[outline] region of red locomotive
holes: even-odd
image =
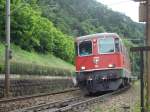
[[[93,93],[101,91],[105,91],[114,90],[118,89],[121,86],[123,86],[129,83],[131,75],[130,68],[130,63],[127,50],[126,49],[121,39],[117,34],[113,33],[97,33],[99,34],[95,34],[84,36],[83,36],[76,38],[76,43],[75,41],[76,49],[76,55],[77,53],[76,60],[76,75],[77,73],[76,79],[79,87],[85,92],[89,94],[89,93]]]

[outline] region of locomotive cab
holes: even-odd
[[[90,92],[94,93],[100,91],[104,91],[115,90],[119,88],[124,82],[124,79],[129,79],[130,75],[130,70],[129,61],[126,50],[120,38],[117,34],[113,33],[102,33],[98,34],[90,35],[79,37],[77,38],[75,44],[76,42],[76,72],[77,76],[76,77],[78,84],[81,89],[81,90]]]

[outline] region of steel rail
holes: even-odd
[[[91,98],[86,98],[82,97],[72,98],[66,100],[54,102],[49,103],[41,105],[39,105],[35,106],[20,110],[12,111],[15,112],[36,112],[41,111],[56,112],[63,112],[76,109],[77,108],[81,106],[88,106],[88,105],[93,103],[100,102],[104,101],[104,98],[114,95],[118,94],[128,89],[130,86],[123,88],[117,91],[102,95],[97,97]]]
[[[67,99],[54,102],[52,102],[44,104],[31,107],[23,109],[12,111],[15,112],[35,112],[49,109],[53,109],[57,108],[55,109],[67,106],[68,104],[75,101],[81,100],[84,98],[82,97],[71,97],[73,98],[69,98]]]
[[[59,94],[64,93],[75,91],[80,90],[77,88],[73,88],[71,89],[67,89],[63,91],[54,92],[50,93],[44,93],[33,95],[25,96],[14,98],[9,98],[1,100],[0,99],[0,104],[2,103],[6,103],[10,102],[8,103],[16,101],[26,100],[34,98],[46,96]]]
[[[65,107],[57,109],[57,110],[51,112],[65,112],[71,110],[73,110],[81,106],[88,106],[88,105],[93,103],[100,102],[104,101],[104,98],[108,98],[110,96],[118,94],[125,91],[126,90],[130,88],[130,86],[128,86],[126,87],[121,89],[117,91],[111,93],[105,94],[104,95],[89,99],[81,102],[76,102],[78,103],[71,104]]]

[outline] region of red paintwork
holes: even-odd
[[[115,64],[116,68],[120,67],[119,68],[123,66],[123,62],[122,64],[120,60],[119,62],[119,59],[122,60],[122,58],[121,54],[117,53],[113,53],[115,54],[106,54],[96,55],[81,57],[77,57],[76,60],[76,70],[79,71],[80,71],[80,69],[83,65],[85,68],[85,70],[100,69],[104,69],[109,68],[108,65],[111,64]],[[99,57],[100,61],[99,60],[98,64],[94,64],[93,61],[93,57]]]
[[[108,65],[110,64],[114,64],[115,66],[116,67],[112,69],[120,68],[118,69],[122,68],[125,68],[129,70],[130,68],[130,66],[128,58],[123,55],[124,54],[120,52],[116,52],[109,54],[98,54],[98,50],[97,41],[96,42],[92,40],[95,40],[95,39],[97,40],[97,37],[94,37],[91,39],[93,43],[93,54],[90,56],[77,56],[76,59],[76,72],[85,71],[103,70],[106,69],[111,69],[113,68],[109,68]],[[100,60],[96,65],[93,61],[93,58],[95,57],[99,57],[99,61]],[[81,67],[85,67],[85,70],[81,70]],[[81,40],[79,39],[75,41],[78,43]],[[84,41],[83,38],[82,41]],[[116,38],[115,36],[114,38]]]

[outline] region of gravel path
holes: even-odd
[[[80,93],[80,91],[78,90],[76,91],[69,92],[67,93],[63,93],[55,95],[52,95],[41,97],[30,99],[25,100],[21,101],[17,101],[13,102],[0,104],[0,112],[9,112],[14,110],[23,108],[28,107],[34,106],[36,105],[43,104],[48,102],[52,102],[65,99],[68,98],[74,97],[81,96]]]
[[[122,93],[118,95],[112,96],[110,99],[110,97],[106,99],[102,102],[98,104],[92,106],[87,110],[83,111],[86,112],[134,112],[133,107],[135,107],[135,105],[138,101],[139,103],[140,97],[140,87],[139,82],[136,82],[129,90]],[[127,107],[128,109],[126,110],[122,107]]]

